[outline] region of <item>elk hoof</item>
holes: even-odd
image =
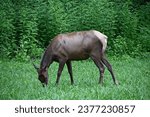
[[[57,87],[59,83],[57,82],[55,84]]]
[[[104,84],[103,82],[99,82],[99,83],[102,87]]]
[[[119,83],[116,79],[115,85],[119,85]]]

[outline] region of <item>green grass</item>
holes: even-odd
[[[115,86],[109,73],[106,68],[104,76],[104,87],[98,84],[99,73],[97,68],[92,61],[75,61],[71,64],[73,64],[73,73],[75,85],[71,86],[70,83],[70,79],[66,67],[64,69],[60,81],[60,83],[57,87],[55,84],[58,66],[57,62],[52,64],[49,69],[49,82],[48,87],[44,88],[42,86],[38,80],[36,72],[31,63],[24,63],[12,61],[8,61],[0,60],[0,99],[47,99],[51,100],[56,99],[68,99],[72,100],[77,99],[95,99],[93,100],[106,99],[134,99],[138,100],[145,99],[150,99],[150,61],[147,59],[149,58],[139,59],[128,58],[120,59],[113,60],[115,59],[110,59],[110,61],[113,66],[116,78],[119,80],[120,84],[119,86]]]

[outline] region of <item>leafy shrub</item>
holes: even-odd
[[[6,0],[1,2],[0,7],[1,8],[0,13],[0,46],[1,56],[12,58],[16,58],[19,60],[27,60],[30,58],[39,56],[43,50],[56,35],[60,33],[70,32],[74,31],[89,30],[94,29],[100,31],[108,36],[108,49],[111,54],[116,56],[127,54],[132,56],[136,56],[140,55],[140,52],[150,52],[150,43],[149,39],[150,35],[150,16],[150,3],[146,0],[143,4],[142,0],[136,3],[135,0]]]
[[[15,13],[13,7],[14,7],[12,3],[11,5],[11,1],[7,0],[5,1],[7,2],[1,2],[0,7],[1,8],[0,13],[0,53],[1,51],[0,55],[5,57],[9,57],[13,56],[17,47],[16,48],[15,39],[15,27],[13,25],[13,21],[15,20],[13,20],[15,17]]]
[[[115,40],[114,41],[114,49],[113,47],[114,50],[113,51],[116,56],[125,55],[127,54],[127,49],[128,49],[126,41],[127,41],[127,39],[120,36],[117,36]]]
[[[150,52],[150,45],[149,47],[150,43],[150,19],[149,15],[150,17],[150,11],[149,13],[150,9],[150,3],[145,4],[147,5],[142,5],[139,10],[138,13],[139,20],[138,31],[139,32],[138,35],[138,43],[141,44],[142,48],[141,46],[141,51],[144,52]]]

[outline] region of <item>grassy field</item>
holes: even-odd
[[[124,99],[150,99],[150,62],[147,58],[139,59],[135,59],[128,57],[120,60],[118,59],[110,59],[110,61],[113,66],[116,77],[120,83],[119,87],[114,85],[112,79],[107,69],[105,70],[104,81],[104,86],[100,86],[98,83],[99,73],[97,68],[92,61],[85,61],[73,62],[73,73],[75,85],[71,86],[70,83],[69,75],[65,66],[60,80],[60,84],[57,86],[55,86],[55,83],[58,65],[57,63],[53,63],[49,70],[49,83],[47,88],[43,88],[37,78],[37,74],[31,63],[25,63],[12,61],[8,61],[0,60],[0,99],[47,99],[51,100],[58,99],[68,99],[72,100],[77,99],[92,99],[96,100],[103,99],[111,99],[115,100]]]

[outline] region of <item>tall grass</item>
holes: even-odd
[[[49,69],[49,83],[47,88],[43,88],[37,78],[37,74],[32,64],[28,63],[23,63],[12,61],[8,61],[0,60],[0,99],[47,99],[51,100],[55,99],[57,100],[68,99],[72,100],[77,99],[90,99],[94,100],[105,99],[137,99],[150,99],[150,84],[149,86],[150,78],[150,61],[147,59],[139,59],[127,58],[123,59],[115,59],[117,60],[111,59],[110,62],[112,63],[116,77],[119,81],[121,85],[117,86],[113,85],[113,82],[111,76],[107,70],[105,70],[104,81],[104,87],[98,84],[99,73],[97,68],[92,61],[83,61],[73,62],[73,74],[75,82],[73,86],[71,85],[69,75],[65,66],[60,80],[60,84],[56,87],[55,83],[58,66],[57,62],[52,64]]]

